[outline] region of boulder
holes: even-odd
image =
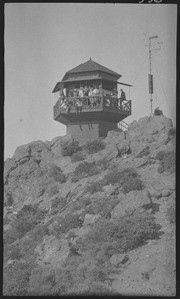
[[[7,179],[11,171],[13,171],[18,165],[14,159],[10,158],[9,158],[5,160],[4,167],[4,181],[6,184],[7,180]]]
[[[114,192],[117,187],[114,185],[110,185],[112,184],[104,186],[102,188],[106,193],[110,195]]]
[[[162,133],[162,134],[159,135],[161,136],[158,136],[157,144],[158,146],[165,145],[170,141],[170,140],[167,134],[166,133]]]
[[[138,150],[135,155],[136,158],[140,158],[144,156],[146,156],[150,154],[149,146],[141,144],[141,145],[138,149]]]
[[[35,151],[46,149],[47,149],[47,147],[44,142],[43,142],[39,140],[37,141],[31,142],[29,145],[29,146],[31,153]]]
[[[51,154],[50,146],[46,146],[48,145],[41,141],[36,141],[29,144],[31,156],[34,161],[39,164],[41,163],[40,167],[41,166],[42,166],[51,160],[53,156],[52,152]]]
[[[123,131],[119,131],[111,130],[113,131],[109,131],[107,134],[107,137],[105,138],[103,142],[105,142],[107,144],[118,144],[125,140],[125,133]]]
[[[172,190],[166,189],[164,190],[162,190],[162,197],[166,197],[170,196],[173,192]]]
[[[18,162],[23,159],[25,158],[29,160],[30,158],[30,149],[29,144],[26,145],[18,146],[14,153],[13,158],[16,162]]]
[[[145,128],[148,126],[150,119],[150,117],[147,116],[139,119],[137,125],[138,123],[138,125],[141,130],[145,130],[143,129]]]
[[[162,115],[160,116],[154,116],[146,117],[139,119],[138,124],[141,130],[149,134],[157,134],[157,132],[158,130],[158,133],[163,132],[165,132],[164,133],[169,131],[169,129],[173,127],[173,125],[172,120],[167,117]]]
[[[125,254],[113,254],[109,260],[112,265],[117,266],[118,266],[118,264],[122,262],[122,261],[126,259],[124,258],[128,256]]]
[[[154,198],[158,200],[159,199],[162,197],[162,192],[158,190],[156,191],[152,194]]]
[[[84,224],[85,226],[88,225],[94,224],[100,217],[101,219],[101,215],[97,214],[98,215],[90,214],[86,214],[84,218]]]

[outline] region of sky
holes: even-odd
[[[154,84],[153,103],[153,109],[159,106],[163,111],[164,115],[172,119],[174,125],[176,125],[176,54],[177,4],[143,4],[77,3],[5,3],[5,24],[4,33],[5,55],[5,86],[4,123],[5,127],[4,136],[4,158],[12,157],[17,146],[38,140],[49,141],[58,136],[66,135],[66,127],[62,124],[53,120],[53,106],[56,100],[52,91],[56,83],[61,81],[66,72],[91,58],[95,61],[122,75],[119,81],[132,84],[129,95],[129,89],[124,88],[128,98],[132,99],[132,115],[124,120],[128,123],[150,115],[150,96],[148,86],[149,63],[148,38],[157,34],[158,38],[152,40],[152,71]]]

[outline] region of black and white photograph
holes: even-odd
[[[4,3],[4,184],[3,214],[3,277],[2,290],[3,296],[39,296],[43,297],[80,296],[110,296],[172,297],[176,296],[176,130],[177,40],[177,4],[165,3],[161,0],[141,0],[134,3],[88,3],[44,2]]]

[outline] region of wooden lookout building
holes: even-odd
[[[121,75],[97,63],[90,58],[87,62],[81,64],[67,72],[65,74],[62,80],[56,84],[53,91],[55,98],[53,119],[67,126],[67,134],[75,140],[79,141],[80,144],[84,144],[88,141],[98,140],[102,137],[106,137],[109,130],[113,130],[118,128],[118,124],[131,114],[131,100],[121,99],[118,96],[118,84],[125,85],[129,87],[133,85],[117,82]]]

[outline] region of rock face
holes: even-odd
[[[61,155],[61,145],[68,137],[57,137],[50,141],[37,141],[20,146],[16,149],[12,158],[8,158],[4,164],[4,236],[5,248],[4,267],[5,271],[4,290],[5,295],[52,296],[71,295],[77,292],[82,295],[101,294],[111,291],[119,295],[164,296],[175,296],[175,171],[170,165],[174,163],[173,156],[175,149],[175,137],[170,136],[169,131],[173,129],[172,121],[167,117],[161,116],[145,117],[131,123],[127,131],[109,131],[107,137],[103,140],[105,148],[94,154],[88,155],[83,148],[84,160],[71,162],[71,157]],[[116,247],[119,243],[107,242],[102,243],[104,235],[109,234],[116,222],[131,221],[140,220],[140,216],[151,216],[152,231],[154,220],[159,229],[158,236],[151,235],[144,243],[148,230],[139,237],[138,233],[142,231],[145,224],[136,225],[132,224],[133,233],[128,240],[123,239],[123,233],[127,226],[121,228],[121,238],[125,249],[137,235],[136,247],[130,246],[128,250],[118,251]],[[123,170],[128,171],[129,175],[116,181],[116,175]],[[160,153],[173,153],[166,160],[162,160],[164,156]],[[69,246],[70,242],[75,249],[80,255],[75,255]],[[163,172],[159,172],[159,167],[163,162]],[[110,237],[118,235],[117,228]],[[79,172],[73,173],[79,166],[82,162]],[[129,184],[127,189],[123,189],[124,184]],[[144,184],[139,188],[139,180]],[[103,224],[104,232],[100,224]]]

